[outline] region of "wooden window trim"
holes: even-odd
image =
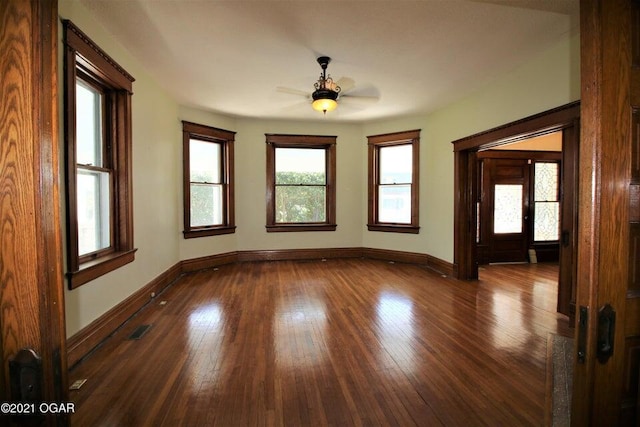
[[[182,121],[183,127],[183,188],[184,228],[183,235],[185,239],[228,234],[235,233],[235,202],[234,179],[234,148],[235,132],[216,128],[186,121]],[[192,227],[190,223],[191,212],[190,181],[190,159],[189,154],[190,142],[192,138],[221,144],[222,163],[223,205],[223,224],[219,225]]]
[[[335,231],[337,227],[336,218],[336,136],[294,135],[272,134],[265,134],[267,151],[266,196],[267,213],[266,226],[267,232],[296,232],[319,231]],[[327,202],[326,221],[321,223],[276,223],[275,218],[275,148],[321,148],[326,150],[326,175],[327,179],[326,186]]]
[[[418,234],[420,229],[419,224],[419,151],[420,129],[393,133],[368,136],[368,222],[367,227],[369,231],[389,232]],[[377,189],[379,181],[379,148],[384,147],[403,145],[410,145],[412,146],[412,172],[411,195],[411,224],[387,223],[383,223],[378,220],[378,194]]]
[[[67,222],[68,266],[69,288],[74,289],[124,265],[134,261],[136,250],[133,243],[132,135],[132,109],[131,105],[132,83],[136,80],[122,68],[69,20],[63,20],[65,52],[64,67],[65,142],[67,191],[66,196]],[[111,145],[108,158],[109,168],[112,172],[111,193],[112,200],[110,217],[112,237],[110,247],[86,256],[79,257],[78,239],[76,156],[76,146],[75,83],[78,76],[104,89],[108,107],[105,111],[107,122],[105,129],[107,144]]]

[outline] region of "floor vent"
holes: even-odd
[[[136,328],[134,332],[127,338],[130,340],[138,340],[142,338],[151,326],[152,325],[140,325],[140,326]]]

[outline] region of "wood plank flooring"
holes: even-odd
[[[363,259],[338,259],[325,261],[287,261],[232,264],[184,276],[71,371],[70,382],[80,378],[89,379],[81,390],[70,393],[77,410],[71,419],[74,426],[154,426],[353,425],[490,426],[541,425],[544,420],[547,333],[571,335],[566,317],[555,313],[558,266],[541,264],[483,267],[479,282],[463,282],[444,277],[418,266]],[[134,341],[126,338],[141,324],[153,325],[142,339]]]

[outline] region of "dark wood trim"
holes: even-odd
[[[530,138],[534,136],[539,136],[554,132],[562,128],[562,125],[572,122],[573,119],[580,114],[580,101],[576,101],[571,103],[549,110],[503,125],[463,138],[453,141],[455,151],[486,149]]]
[[[478,178],[477,164],[478,151],[536,136],[566,129],[575,126],[579,122],[580,112],[580,102],[576,101],[562,106],[461,139],[451,142],[454,146],[454,265],[456,278],[463,280],[473,280],[478,278],[478,264],[475,237],[475,232],[477,219],[476,204],[478,197],[478,189],[476,185]]]
[[[419,221],[420,151],[419,146],[421,129],[377,135],[367,137],[368,141],[368,220],[367,227],[368,231],[391,232],[419,234]],[[410,144],[412,148],[412,170],[411,193],[411,224],[384,223],[379,221],[378,212],[379,198],[378,194],[379,178],[380,148],[385,147]]]
[[[308,223],[300,224],[295,223],[287,224],[283,223],[279,223],[276,225],[269,225],[265,226],[267,232],[296,232],[319,231],[334,231],[338,228],[336,224],[327,224],[323,223],[315,224]]]
[[[420,227],[402,224],[367,224],[368,231],[392,232],[401,233],[418,234]]]
[[[195,123],[187,121],[182,121],[183,127],[183,131],[195,136],[207,138],[212,138],[224,141],[235,141],[236,132],[205,125]]]
[[[124,88],[130,93],[132,93],[132,83],[136,80],[83,32],[69,20],[63,20],[65,44],[81,57],[79,61],[82,65],[101,77],[109,81],[114,85]]]
[[[214,227],[193,228],[188,231],[183,231],[184,238],[187,239],[201,237],[218,235],[231,234],[235,233],[236,226],[228,227],[230,226],[218,226]]]
[[[184,228],[183,235],[185,239],[235,233],[235,202],[234,153],[235,132],[194,123],[182,120],[183,128],[183,220]],[[222,215],[224,219],[224,224],[220,225],[201,227],[191,227],[191,187],[190,164],[190,142],[191,138],[221,144],[222,177],[224,206],[222,208]]]
[[[524,159],[547,160],[561,160],[562,156],[562,152],[538,151],[501,150],[490,150],[486,151],[477,152],[477,158],[480,159],[490,158],[497,159]]]
[[[295,232],[318,231],[335,231],[337,227],[336,222],[336,190],[337,186],[336,175],[336,136],[293,135],[275,134],[265,134],[266,138],[266,223],[265,227],[267,232]],[[277,223],[275,211],[275,148],[309,148],[326,149],[326,221],[322,223]]]
[[[153,280],[94,321],[67,340],[68,350],[68,364],[70,368],[87,355],[148,303],[154,300],[150,294],[155,293],[156,297],[182,274],[182,268],[181,263],[177,263]]]
[[[25,402],[29,397],[13,394],[9,376],[9,362],[23,348],[33,349],[41,359],[42,372],[37,381],[40,402],[69,402],[64,319],[64,290],[62,264],[62,239],[60,229],[59,157],[60,151],[58,109],[58,6],[56,0],[2,0],[0,4],[0,77],[0,142],[0,186],[2,190],[2,207],[0,211],[0,272],[1,276],[0,309],[0,401]],[[13,419],[2,413],[0,424],[13,425],[19,421],[46,426],[67,426],[70,419],[63,414],[48,414],[42,419],[25,417]]]
[[[69,288],[73,289],[124,265],[134,260],[135,255],[133,222],[132,109],[131,99],[133,78],[70,21],[63,20],[65,45],[64,64],[64,122],[66,174],[67,257]],[[104,139],[105,143],[104,155],[105,167],[111,174],[111,207],[110,218],[111,244],[107,250],[92,253],[90,257],[80,256],[78,244],[76,136],[76,77],[79,72],[83,78],[89,77],[92,83],[99,85],[103,93],[105,101]]]
[[[180,261],[77,333],[67,339],[68,353],[68,363],[70,367],[76,364],[117,330],[121,326],[136,313],[153,300],[150,296],[153,292],[157,296],[183,274],[195,272],[228,264],[243,262],[353,258],[361,257],[381,260],[422,265],[439,273],[449,276],[453,276],[453,265],[448,262],[426,254],[371,248],[352,247],[348,248],[327,248],[236,251],[212,255]]]
[[[281,146],[286,146],[290,148],[303,148],[311,146],[324,145],[336,145],[337,136],[323,135],[299,135],[277,134],[265,134],[267,144],[275,144]]]
[[[238,252],[234,251],[235,252],[230,252],[212,255],[179,261],[181,273],[188,273],[206,269],[213,268],[218,266],[238,262]]]
[[[416,129],[412,130],[391,133],[367,136],[368,143],[380,146],[391,145],[404,144],[410,142],[415,139],[419,139],[420,135],[421,129]]]
[[[238,262],[270,261],[289,260],[302,260],[323,259],[346,258],[355,258],[362,257],[362,248],[320,248],[318,249],[299,249],[277,250],[266,250],[244,251],[238,252]]]
[[[68,273],[70,289],[74,289],[107,273],[134,261],[137,249],[133,249],[128,251],[116,252],[110,254],[93,261],[88,262],[81,264],[79,269]]]
[[[398,262],[422,265],[439,273],[449,276],[453,276],[454,270],[453,264],[427,254],[400,251],[371,248],[363,248],[363,257],[367,258]]]

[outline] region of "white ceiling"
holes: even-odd
[[[363,121],[429,112],[458,99],[522,64],[578,28],[579,0],[392,0],[380,1],[358,0],[219,1],[159,0],[80,0],[116,39],[134,55],[154,79],[182,104],[233,116],[284,119]],[[324,116],[310,108],[310,100],[301,93],[310,94],[321,70],[315,59],[322,54],[331,57],[328,73],[343,86],[344,94],[377,98],[372,102],[357,101],[353,96],[340,100],[338,109]]]

